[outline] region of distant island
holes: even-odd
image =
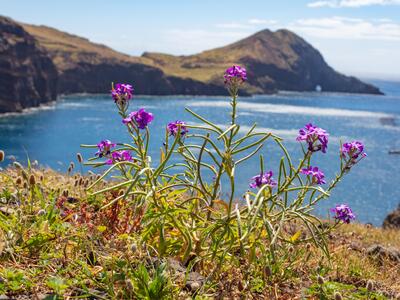
[[[319,90],[333,92],[383,94],[378,88],[353,77],[346,76],[337,72],[326,63],[320,52],[296,34],[284,29],[273,32],[267,29],[227,46],[188,56],[175,56],[166,54],[146,52],[140,57],[126,55],[101,44],[92,43],[87,39],[44,26],[36,26],[16,22],[9,18],[0,16],[0,113],[21,111],[25,108],[32,107],[55,100],[57,95],[77,93],[101,93],[108,88],[111,82],[129,82],[134,84],[137,93],[151,95],[225,95],[225,90],[220,71],[233,64],[239,64],[247,67],[249,80],[243,90],[244,95],[273,93],[280,90],[295,91],[312,91]]]

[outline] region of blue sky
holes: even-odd
[[[129,0],[70,0],[66,1],[44,0],[0,0],[0,14],[11,17],[18,21],[35,24],[47,25],[88,38],[93,41],[105,44],[115,49],[129,54],[138,55],[145,51],[160,52],[175,54],[192,54],[208,49],[228,44],[265,28],[273,29],[287,28],[299,34],[321,51],[328,63],[341,72],[358,76],[400,79],[400,0],[249,0],[243,1],[230,0],[147,0],[143,1]]]

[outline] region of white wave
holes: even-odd
[[[60,102],[58,108],[78,108],[91,107],[92,105],[88,103],[78,102],[66,102],[62,101],[64,102]]]
[[[0,114],[0,118],[5,117],[16,116],[33,114],[34,113],[47,110],[55,110],[55,103],[57,102],[48,102],[50,103],[41,104],[40,106],[36,107],[32,107],[23,109],[22,112],[12,112],[4,113]]]
[[[330,108],[322,108],[302,106],[286,105],[276,104],[260,103],[242,102],[238,103],[239,108],[248,110],[253,111],[266,113],[289,114],[309,115],[322,116],[352,117],[375,118],[386,118],[393,116],[385,113],[365,111]],[[198,101],[190,104],[190,106],[197,107],[230,107],[230,103],[227,101]]]
[[[86,122],[99,122],[103,120],[102,118],[94,117],[85,117],[81,118],[81,121]]]

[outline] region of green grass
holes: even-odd
[[[329,247],[332,254],[331,262],[321,257],[317,249],[312,246],[295,245],[289,259],[284,257],[274,263],[274,269],[266,269],[261,262],[250,265],[245,261],[234,259],[225,262],[219,271],[197,291],[191,291],[187,286],[189,274],[195,271],[207,279],[214,266],[207,263],[197,266],[193,271],[181,265],[184,271],[171,267],[170,259],[179,261],[179,256],[157,258],[151,255],[153,246],[161,244],[159,240],[149,240],[143,244],[143,235],[152,228],[141,228],[141,212],[132,212],[126,217],[129,207],[126,203],[119,203],[106,209],[99,209],[116,196],[112,193],[94,196],[89,195],[85,188],[97,179],[97,175],[61,174],[48,169],[11,167],[0,173],[0,193],[2,212],[0,216],[0,293],[11,296],[45,294],[55,297],[96,297],[100,299],[174,299],[192,297],[199,299],[211,299],[221,297],[246,297],[250,295],[256,299],[274,298],[281,299],[295,299],[300,295],[318,299],[332,299],[335,292],[340,292],[344,299],[389,299],[386,295],[394,295],[400,292],[400,267],[391,261],[378,262],[361,251],[350,250],[349,245],[357,241],[363,247],[376,243],[400,247],[400,238],[398,232],[359,225],[342,226],[329,241]],[[176,236],[175,242],[164,244],[166,253],[182,244],[182,239],[178,231],[173,230],[169,233]],[[368,292],[365,287],[367,279],[375,282],[373,291]],[[321,287],[316,280],[317,273],[324,276],[327,280]],[[99,188],[109,186],[109,182],[103,182]]]

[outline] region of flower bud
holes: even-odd
[[[0,162],[4,161],[5,154],[4,151],[0,150]]]
[[[22,179],[21,177],[18,177],[15,182],[15,184],[19,186],[20,185],[21,185],[23,180]]]
[[[137,251],[137,247],[136,243],[132,243],[130,247],[132,252],[136,252]]]
[[[32,187],[33,186],[36,184],[36,179],[34,175],[32,173],[29,178],[29,183]]]
[[[81,154],[82,153],[77,153],[77,159],[79,163],[82,163],[83,162],[83,158]]]
[[[265,266],[263,271],[265,279],[266,278],[267,278],[271,276],[272,274],[272,272],[270,266]]]
[[[289,254],[290,253],[293,253],[294,251],[294,247],[292,246],[291,245],[288,249]]]
[[[38,216],[42,216],[46,214],[46,211],[44,209],[40,209],[37,213]]]
[[[70,164],[70,168],[73,169],[74,169],[75,165],[72,161]]]
[[[306,249],[307,251],[311,250],[311,244],[309,243],[306,244]]]
[[[334,297],[335,300],[342,300],[343,299],[340,293],[339,292],[335,292]]]
[[[126,279],[125,281],[126,287],[129,292],[133,292],[134,288],[134,286],[131,280],[130,279]]]
[[[22,165],[18,162],[15,161],[13,164],[16,169],[22,170],[23,169]]]
[[[322,276],[318,275],[317,278],[317,280],[318,284],[323,285],[325,282],[324,278]]]
[[[68,197],[69,193],[68,189],[64,189],[66,190],[63,190],[62,194],[64,197]]]
[[[369,291],[372,291],[374,286],[373,282],[370,280],[368,280],[366,285],[366,289]]]

